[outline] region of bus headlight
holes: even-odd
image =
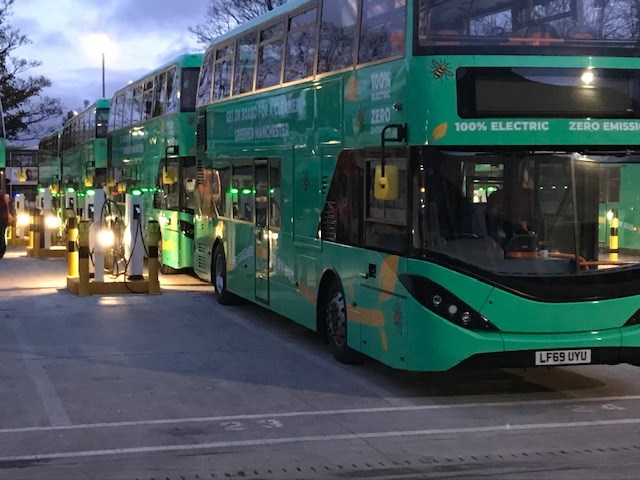
[[[19,227],[25,227],[29,225],[30,223],[30,218],[29,214],[23,213],[19,213],[16,218],[16,226]]]
[[[50,230],[59,229],[62,224],[62,220],[56,215],[45,215],[44,224],[45,222],[45,228]]]
[[[400,281],[410,294],[418,301],[430,311],[447,320],[463,328],[471,330],[490,331],[499,331],[489,320],[446,289],[440,285],[424,277],[417,275],[401,274]]]
[[[97,238],[100,245],[104,248],[108,248],[113,246],[115,241],[115,236],[112,230],[107,229],[103,229],[98,232]]]
[[[640,323],[640,308],[635,314],[631,316],[631,318],[623,325],[626,327],[634,325],[639,325]]]

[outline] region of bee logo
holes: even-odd
[[[448,77],[453,77],[453,73],[450,69],[448,63],[441,59],[439,60],[432,60],[431,64],[433,68],[432,67],[433,79],[439,79],[444,82]]]

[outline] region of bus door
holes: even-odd
[[[273,158],[268,159],[260,158],[255,160],[255,292],[255,300],[269,305],[270,297],[270,282],[275,273],[275,259],[278,247],[278,239],[280,227],[280,160]]]

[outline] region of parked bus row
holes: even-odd
[[[258,303],[326,336],[334,357],[348,364],[368,355],[394,368],[422,371],[551,365],[640,363],[640,31],[624,11],[639,7],[629,0],[595,6],[593,1],[531,0],[290,0],[287,4],[217,38],[203,55],[185,55],[117,91],[111,100],[104,157],[84,158],[74,170],[65,160],[78,145],[63,140],[74,119],[64,125],[61,150],[62,184],[104,186],[116,203],[126,191],[143,195],[146,217],[161,222],[163,272],[189,268],[212,284],[219,303],[230,304],[241,298]]]

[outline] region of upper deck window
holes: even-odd
[[[234,79],[233,94],[239,94],[249,92],[253,90],[254,78],[257,50],[256,40],[257,36],[255,31],[239,39],[236,53]]]
[[[265,88],[279,84],[281,80],[282,57],[284,30],[284,24],[282,22],[261,31],[260,36],[260,42],[256,84],[257,89]]]
[[[316,48],[316,35],[317,9],[314,8],[291,18],[289,22],[289,29],[287,41],[284,77],[284,81],[288,82],[310,77],[313,73]]]
[[[358,61],[362,63],[378,60],[392,56],[404,54],[406,19],[406,7],[405,0],[364,0],[360,32],[360,39]]]
[[[167,103],[165,109],[165,113],[172,113],[177,112],[178,108],[180,87],[179,76],[179,71],[176,67],[172,67],[167,73]]]
[[[323,4],[318,61],[318,73],[334,71],[353,65],[354,61],[354,38],[358,9],[358,0],[325,0]]]
[[[205,105],[211,101],[211,87],[214,64],[214,58],[215,50],[211,48],[206,54],[203,61],[200,73],[197,97],[197,106]]]
[[[636,19],[640,13],[637,0],[620,0],[613,2],[602,0],[421,0],[418,4],[418,45],[427,47],[454,46],[502,46],[502,48],[545,47],[563,49],[563,53],[572,54],[567,48],[588,47],[592,53],[594,47],[634,49],[637,55],[640,27]]]
[[[231,74],[233,67],[233,62],[234,44],[229,44],[222,47],[217,47],[215,55],[215,64],[213,80],[213,100],[217,100],[229,97],[231,90]]]
[[[181,112],[191,112],[195,111],[196,94],[197,90],[199,70],[198,68],[186,68],[182,70],[182,82],[180,99],[181,101]]]

